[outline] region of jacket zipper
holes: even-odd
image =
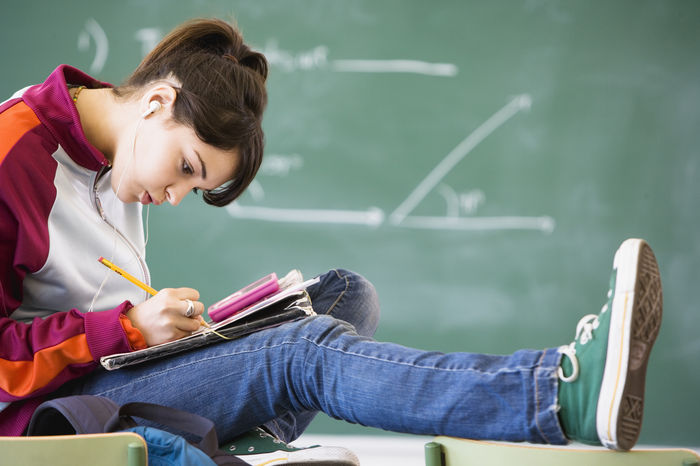
[[[109,169],[109,167],[102,167],[97,173],[93,175],[92,181],[91,200],[94,207],[95,207],[101,218],[122,240],[126,244],[128,248],[136,258],[140,266],[143,275],[145,279],[144,282],[150,286],[151,283],[150,276],[147,266],[136,248],[131,241],[114,226],[107,218],[98,195],[97,194],[97,184],[99,180]],[[147,292],[146,294],[146,299],[151,297]]]

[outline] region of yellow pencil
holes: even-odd
[[[157,290],[142,282],[124,270],[102,257],[97,260],[107,267],[131,282],[153,296],[157,294]]]
[[[157,294],[158,291],[146,284],[142,282],[127,272],[103,257],[102,256],[97,260],[110,269],[115,272],[153,296]],[[208,323],[200,316],[201,324],[207,327],[210,327]]]

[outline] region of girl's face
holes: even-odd
[[[113,159],[112,187],[120,200],[126,203],[140,202],[145,205],[152,203],[156,205],[168,202],[172,205],[178,205],[186,195],[195,188],[206,190],[217,188],[234,177],[238,156],[237,151],[225,151],[202,142],[191,128],[174,122],[170,117],[169,106],[150,115],[135,125],[136,139],[133,145],[133,132],[121,138]]]

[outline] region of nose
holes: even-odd
[[[165,190],[166,194],[166,198],[169,203],[174,206],[177,206],[192,188],[190,188],[186,183],[181,183],[179,184],[170,186]]]

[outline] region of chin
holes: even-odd
[[[125,193],[117,193],[117,198],[122,202],[127,204],[140,202],[138,198],[134,196],[129,196]]]

